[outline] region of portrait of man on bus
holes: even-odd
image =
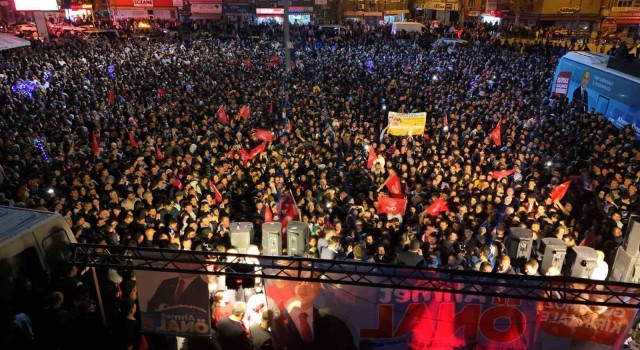
[[[580,107],[583,112],[588,112],[588,93],[586,89],[590,79],[591,74],[589,70],[586,70],[583,74],[580,86],[574,90],[572,102],[576,104]]]

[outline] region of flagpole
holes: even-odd
[[[302,221],[301,214],[301,212],[298,207],[294,196],[293,195],[291,190],[289,188],[289,192],[291,196],[293,202],[297,212],[298,212],[299,221]]]

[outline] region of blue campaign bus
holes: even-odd
[[[552,87],[552,92],[561,95],[565,95],[580,108],[589,111],[594,108],[597,113],[603,115],[613,123],[619,130],[629,125],[633,127],[637,139],[640,139],[640,79],[631,75],[607,67],[610,57],[605,54],[593,52],[569,52],[561,58],[555,72]]]

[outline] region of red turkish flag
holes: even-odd
[[[377,158],[377,156],[372,146],[369,146],[369,152],[367,162],[367,168],[370,169],[371,169],[374,163]]]
[[[113,90],[110,90],[108,94],[108,100],[109,104],[113,105],[115,102],[115,94]]]
[[[278,208],[279,212],[280,221],[282,225],[282,236],[283,242],[286,242],[286,228],[289,223],[294,220],[298,214],[298,209],[295,200],[291,191],[286,191],[281,198]]]
[[[273,140],[273,133],[267,130],[257,129],[254,135],[254,139],[266,142],[272,142]]]
[[[211,186],[213,190],[215,195],[215,199],[217,203],[222,203],[223,199],[221,194],[217,188],[217,187],[214,183],[210,183]]]
[[[385,185],[389,190],[390,193],[396,195],[401,195],[402,193],[401,183],[397,173],[394,172],[393,174],[389,176],[387,180],[385,181]]]
[[[164,97],[166,93],[166,91],[164,87],[161,87],[157,89],[157,91],[160,97]]]
[[[130,143],[133,148],[138,148],[138,144],[137,143],[135,140],[132,132],[128,132],[128,135]]]
[[[272,222],[273,220],[273,214],[270,205],[267,204],[265,207],[265,222]]]
[[[286,131],[290,133],[293,131],[293,126],[290,120],[287,120]]]
[[[92,133],[92,151],[95,157],[98,157],[100,153],[100,150],[96,135],[95,131],[93,132]]]
[[[156,155],[156,159],[160,161],[164,159],[165,158],[163,153],[162,153],[160,148],[159,147],[157,143],[155,146]]]
[[[228,118],[224,109],[224,106],[220,106],[220,107],[216,113],[216,114],[222,123],[228,124],[229,122]]]
[[[270,102],[269,108],[268,110],[269,114],[273,114],[273,102]]]
[[[231,159],[233,158],[235,151],[236,150],[232,149],[230,151],[226,153],[226,158]]]
[[[242,106],[239,112],[240,117],[246,119],[248,119],[250,116],[250,111],[248,106]]]
[[[552,201],[553,202],[561,200],[565,195],[570,185],[571,181],[572,180],[569,180],[558,186],[552,189],[551,193],[551,197]]]
[[[377,214],[383,214],[385,213],[393,215],[403,215],[406,209],[407,199],[403,198],[401,199],[397,198],[393,198],[382,196],[378,197],[377,210]]]
[[[242,159],[243,165],[246,165],[248,161],[248,160],[252,159],[249,153],[242,147],[240,151],[241,161]]]
[[[502,119],[500,119],[500,120],[495,128],[490,132],[490,136],[494,143],[499,146],[501,145],[501,131]]]
[[[438,198],[435,202],[430,205],[425,211],[428,215],[434,216],[438,216],[439,213],[448,211],[449,209],[446,202],[441,198]]]
[[[262,143],[262,144],[254,148],[249,152],[249,156],[251,160],[255,158],[257,156],[265,151],[266,144],[264,143]]]
[[[270,56],[270,58],[271,63],[272,62],[279,63],[281,62],[281,57],[278,55],[274,55]]]
[[[495,179],[499,179],[503,177],[507,177],[516,172],[516,168],[513,168],[515,169],[500,171],[493,171],[491,174],[492,178]]]
[[[247,68],[253,67],[252,66],[251,60],[247,59],[243,61],[243,66]]]

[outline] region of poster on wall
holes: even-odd
[[[136,271],[142,328],[142,332],[165,334],[184,337],[203,336],[210,336],[211,324],[208,283],[201,275],[169,272],[145,271]]]
[[[615,349],[625,338],[636,309],[579,306],[562,303],[546,303],[508,298],[453,294],[446,291],[425,291],[322,283],[322,278],[314,282],[288,281],[264,279],[269,308],[278,310],[278,317],[272,322],[272,335],[277,346],[288,350],[307,349],[379,349],[508,349],[512,350],[575,349],[593,349],[604,350]],[[328,274],[334,280],[348,280],[345,274]],[[434,277],[441,273],[434,271]]]
[[[426,112],[416,113],[405,113],[389,112],[388,117],[388,131],[390,135],[399,136],[405,136],[420,135],[424,134],[426,119]]]

